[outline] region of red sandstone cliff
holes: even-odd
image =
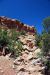
[[[24,30],[28,32],[35,33],[36,32],[34,27],[28,26],[21,22],[17,20],[8,18],[4,16],[1,16],[0,19],[0,24],[6,26],[11,29],[14,28],[16,28],[21,31],[22,30]]]

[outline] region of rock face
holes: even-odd
[[[44,68],[43,67],[41,63],[41,59],[37,56],[37,53],[39,53],[41,49],[40,49],[36,46],[36,42],[35,35],[31,34],[34,33],[35,33],[34,27],[31,27],[24,24],[19,21],[12,19],[4,17],[0,17],[0,24],[7,27],[11,29],[12,28],[17,28],[17,30],[21,31],[22,30],[27,31],[25,32],[29,32],[24,35],[22,35],[18,37],[20,39],[18,39],[21,43],[22,41],[23,47],[23,49],[20,56],[15,59],[8,57],[12,54],[5,55],[7,56],[0,56],[0,75],[44,75],[40,73],[42,72],[40,71]],[[1,52],[0,54],[1,55]]]
[[[17,28],[19,31],[24,30],[31,33],[35,33],[36,32],[34,27],[28,26],[25,24],[17,20],[8,18],[4,16],[1,16],[0,19],[0,23],[1,25],[6,26],[11,29],[13,28]]]
[[[23,51],[22,51],[20,56],[15,59],[8,57],[12,54],[9,54],[5,56],[0,56],[0,75],[42,75],[44,74],[41,74],[41,70],[44,68],[41,63],[41,59],[37,57],[37,53],[40,52],[41,48],[40,50],[37,46],[36,48],[35,40],[36,42],[35,37],[35,35],[31,35],[27,33],[26,35],[23,35],[19,37],[19,42],[20,40],[23,44]]]
[[[20,36],[19,39],[23,44],[23,48],[24,50],[21,55],[22,56],[20,56],[16,59],[14,60],[14,64],[16,68],[15,71],[16,69],[16,74],[19,75],[44,75],[42,74],[41,73],[41,69],[42,71],[43,66],[40,65],[42,65],[41,62],[41,58],[39,58],[37,57],[37,53],[40,52],[41,48],[40,50],[37,46],[36,48],[35,42],[36,40],[35,39],[35,35],[28,35],[28,34],[24,36]]]

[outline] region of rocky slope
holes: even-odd
[[[42,64],[41,63],[41,59],[37,57],[37,53],[41,51],[40,50],[39,48],[35,46],[35,40],[36,42],[35,37],[35,35],[31,35],[27,33],[24,37],[24,35],[19,37],[19,39],[23,44],[23,50],[24,50],[20,56],[15,59],[10,58],[9,55],[11,54],[6,55],[5,57],[3,56],[0,57],[0,75],[42,75],[41,72],[41,71],[43,68]]]
[[[27,26],[22,23],[19,21],[5,17],[0,17],[0,25],[2,28],[2,26],[10,28],[9,29],[13,28],[17,28],[18,32],[19,31],[23,30],[26,31],[26,35],[21,35],[18,40],[22,42],[23,44],[23,50],[20,56],[15,59],[14,58],[10,58],[10,54],[9,54],[5,56],[0,56],[0,75],[42,75],[41,72],[42,69],[44,68],[41,63],[41,58],[38,58],[37,53],[39,53],[41,49],[39,49],[36,45],[35,32],[36,32],[34,28],[34,27]]]
[[[35,35],[31,35],[27,34],[28,35],[19,37],[21,42],[24,44],[23,47],[24,50],[25,48],[25,51],[23,51],[21,56],[20,56],[14,61],[14,65],[16,69],[14,70],[16,70],[16,74],[19,75],[42,75],[41,72],[42,68],[43,68],[41,63],[41,59],[37,57],[37,53],[41,52],[40,51],[40,49],[39,48],[35,46],[35,40],[36,42],[35,37]]]

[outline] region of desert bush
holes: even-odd
[[[47,59],[50,58],[50,17],[48,17],[43,20],[43,31],[39,37],[39,35],[37,35],[37,46],[41,47],[41,53],[40,53],[40,57],[42,57],[42,60],[44,64],[46,67],[45,67],[45,75],[49,75],[50,74],[50,59]],[[39,44],[41,44],[39,45]],[[47,57],[49,57],[47,58]],[[44,61],[45,60],[45,61]]]
[[[38,33],[37,35],[36,33],[36,46],[40,47],[41,49],[42,47],[42,42],[43,44],[42,40],[42,36]]]
[[[4,30],[0,29],[0,46],[2,49],[6,47],[8,47],[6,48],[10,51],[8,52],[15,56],[19,56],[20,52],[21,54],[22,48],[22,43],[19,41],[15,39],[19,38],[17,37],[21,35],[20,32],[16,32],[16,30],[14,29],[10,30],[9,34],[8,31],[4,29],[2,29]],[[11,37],[10,35],[11,33]]]

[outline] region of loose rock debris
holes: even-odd
[[[41,74],[41,71],[43,69],[43,66],[41,66],[41,59],[37,57],[37,53],[40,52],[41,49],[39,49],[38,47],[36,47],[36,45],[35,45],[35,36],[33,35],[31,36],[32,35],[20,36],[19,40],[23,43],[23,49],[25,50],[22,53],[20,56],[15,59],[13,59],[9,57],[10,56],[10,54],[5,56],[0,56],[0,75],[43,75],[43,74]],[[30,42],[26,41],[32,39]],[[34,40],[34,42],[31,41]],[[32,44],[33,44],[33,47],[32,47]],[[23,40],[25,40],[24,42]],[[32,44],[30,44],[32,42]],[[30,46],[28,44],[30,44]],[[25,38],[24,38],[25,37]]]

